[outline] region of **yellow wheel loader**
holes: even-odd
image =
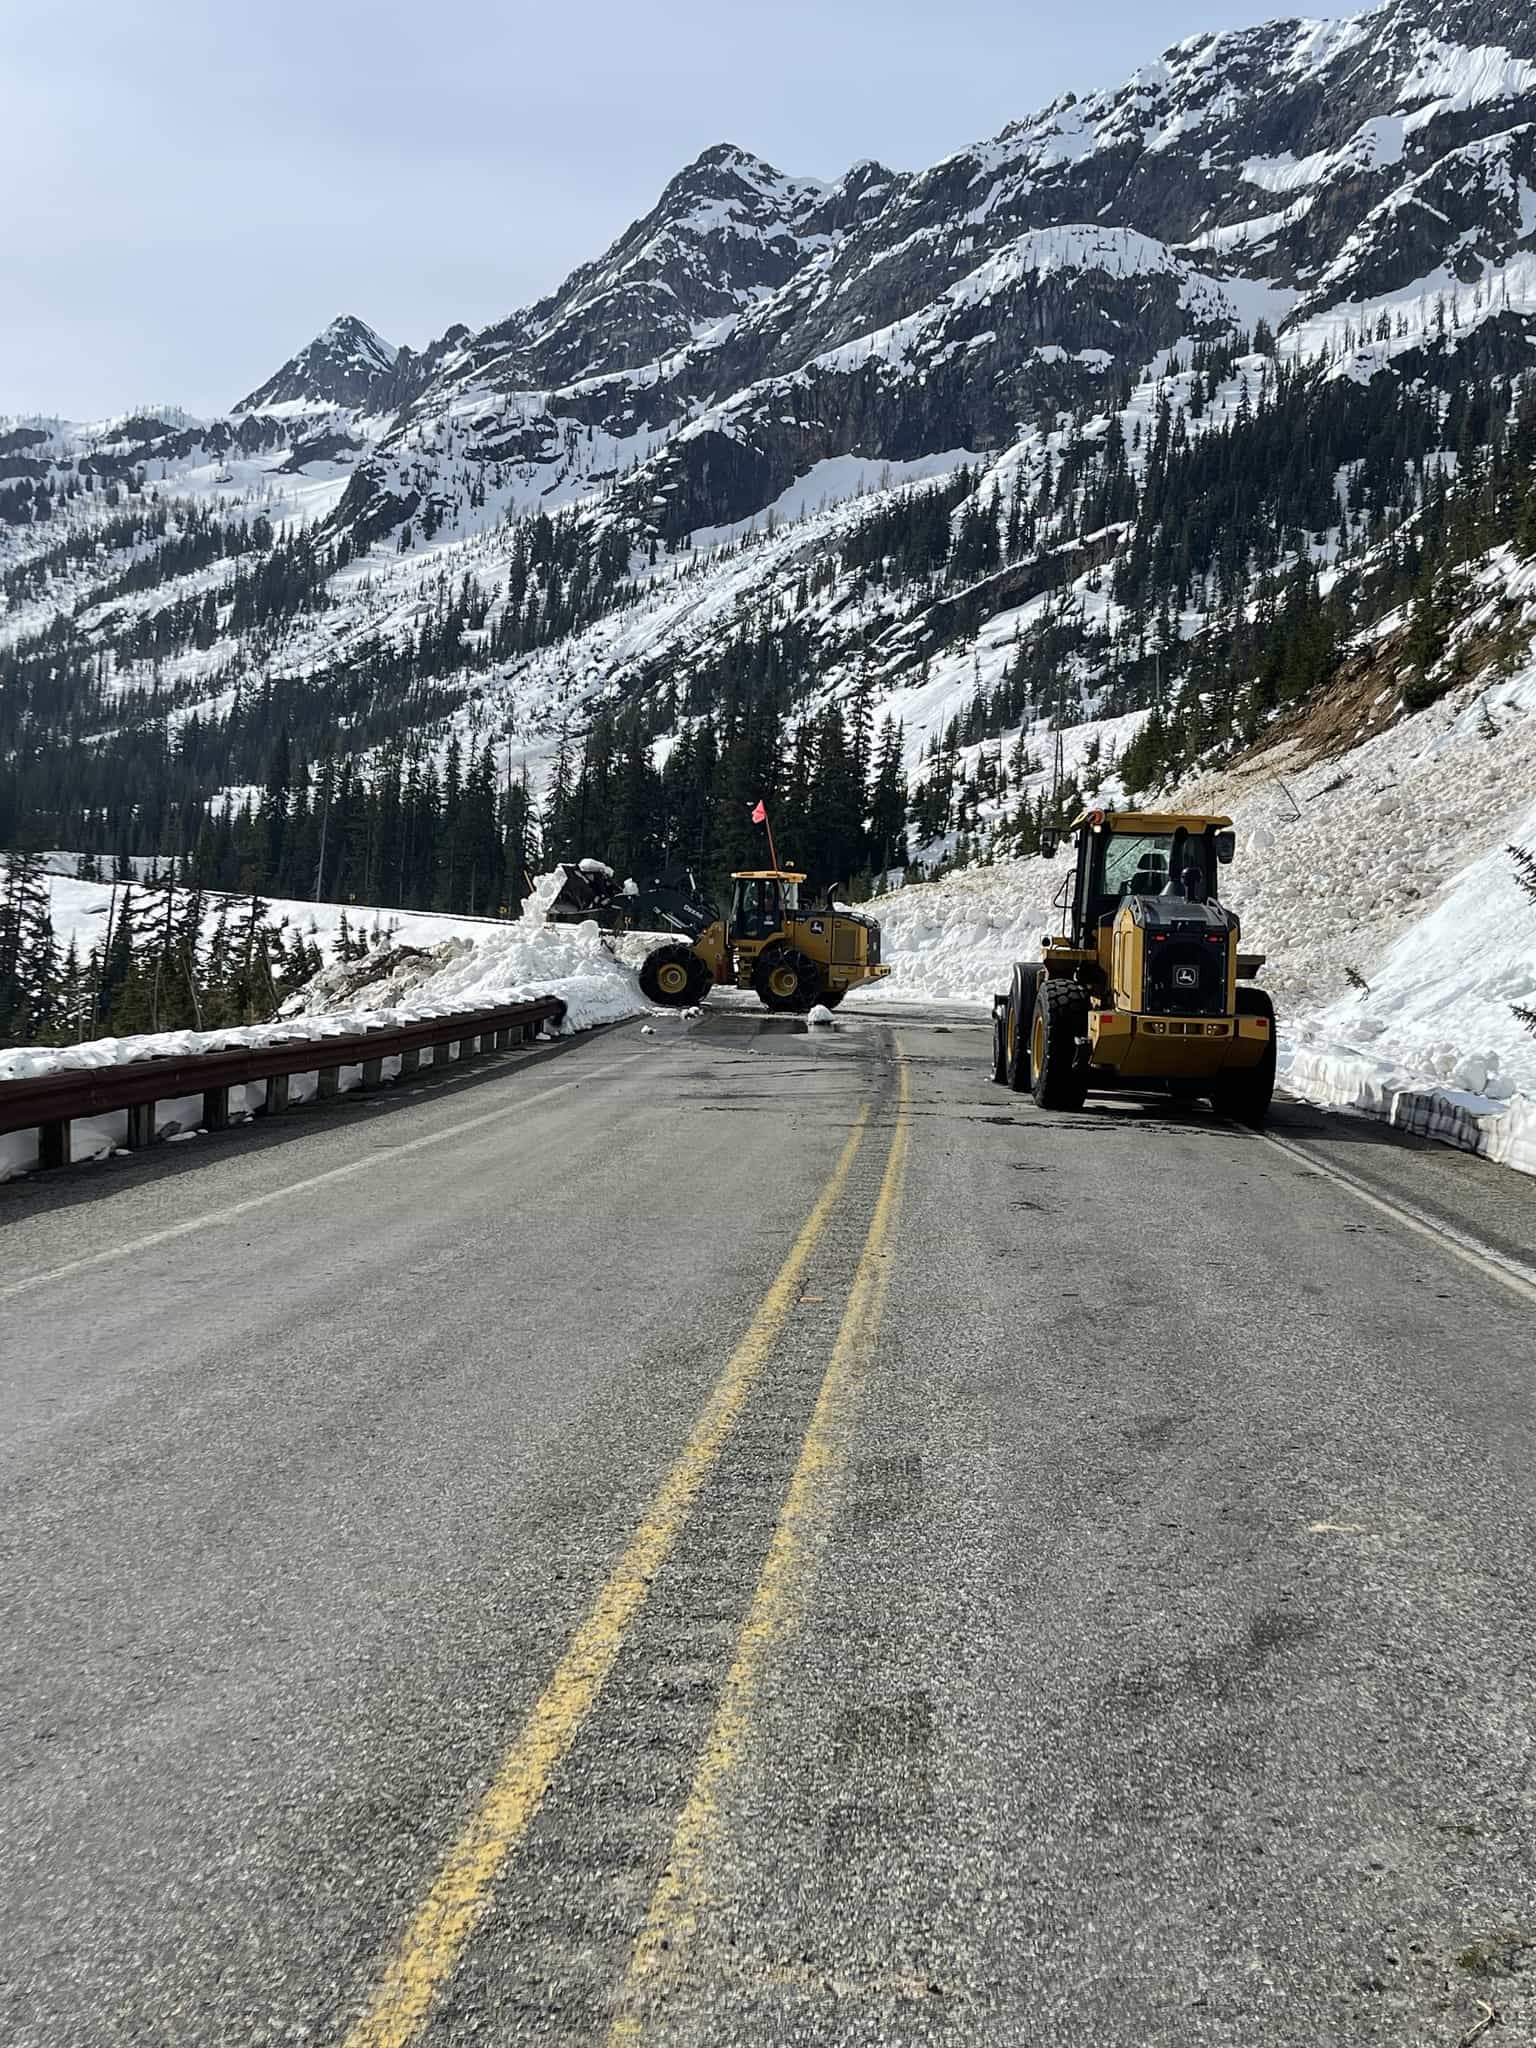
[[[1015,965],[1009,990],[994,997],[993,1079],[1051,1109],[1080,1109],[1089,1090],[1130,1089],[1207,1098],[1219,1114],[1258,1130],[1267,1118],[1276,1079],[1276,1019],[1270,996],[1247,985],[1260,971],[1265,956],[1240,951],[1240,920],[1217,900],[1218,871],[1235,857],[1235,835],[1228,817],[1098,810],[1082,813],[1067,830],[1076,847],[1075,871],[1056,898],[1067,928],[1045,940],[1041,960]],[[1043,832],[1041,853],[1054,859],[1061,834]]]
[[[880,962],[880,928],[876,920],[841,909],[802,909],[798,900],[804,874],[774,869],[736,873],[730,914],[701,928],[695,936],[659,947],[646,958],[639,975],[642,992],[658,1007],[691,1008],[714,986],[753,989],[770,1010],[803,1014],[819,1003],[835,1009],[850,988],[886,977],[891,970]]]

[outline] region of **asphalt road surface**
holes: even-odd
[[[747,1011],[600,1035],[555,1057],[0,1191],[0,2039],[10,2048],[583,2043],[1295,2048],[1536,2041],[1536,1185],[1362,1124],[1284,1110],[1271,1142],[1150,1103],[1104,1101],[1055,1117],[991,1086],[978,1022],[849,1012],[837,1033],[807,1033]]]

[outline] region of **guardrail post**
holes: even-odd
[[[443,1041],[432,1046],[432,1065],[435,1072],[450,1061],[453,1056],[454,1047],[452,1041]]]
[[[71,1123],[67,1120],[56,1120],[39,1127],[39,1167],[46,1169],[63,1168],[71,1164]]]
[[[290,1076],[286,1073],[269,1077],[266,1082],[264,1113],[270,1115],[286,1110],[289,1106]]]
[[[401,1079],[418,1074],[420,1067],[421,1053],[419,1048],[407,1051],[401,1055],[400,1074]]]
[[[497,1029],[494,1035],[494,1049],[498,1052],[503,1052],[509,1049],[512,1043],[513,1034],[511,1027]]]
[[[218,1087],[204,1091],[201,1122],[209,1132],[227,1130],[230,1119],[228,1087]]]
[[[537,1037],[541,1027],[538,1020],[524,1022],[521,1028],[521,1034],[524,1042],[533,1042]]]
[[[473,1058],[478,1048],[478,1038],[473,1036],[465,1036],[458,1041],[458,1051],[457,1056],[460,1062],[465,1062]]]
[[[339,1066],[330,1066],[319,1069],[317,1075],[317,1100],[333,1100],[339,1093]]]
[[[155,1104],[151,1102],[132,1105],[127,1111],[127,1128],[126,1145],[129,1150],[147,1149],[153,1144],[155,1133]]]
[[[365,1090],[375,1088],[382,1083],[382,1058],[367,1059],[362,1063],[360,1085]]]

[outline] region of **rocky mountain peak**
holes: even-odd
[[[354,314],[340,315],[261,386],[233,407],[235,414],[266,411],[277,405],[312,404],[365,409],[386,383],[400,352]]]

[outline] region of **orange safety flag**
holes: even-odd
[[[767,814],[765,802],[760,800],[753,811],[750,820],[755,824],[767,824]]]

